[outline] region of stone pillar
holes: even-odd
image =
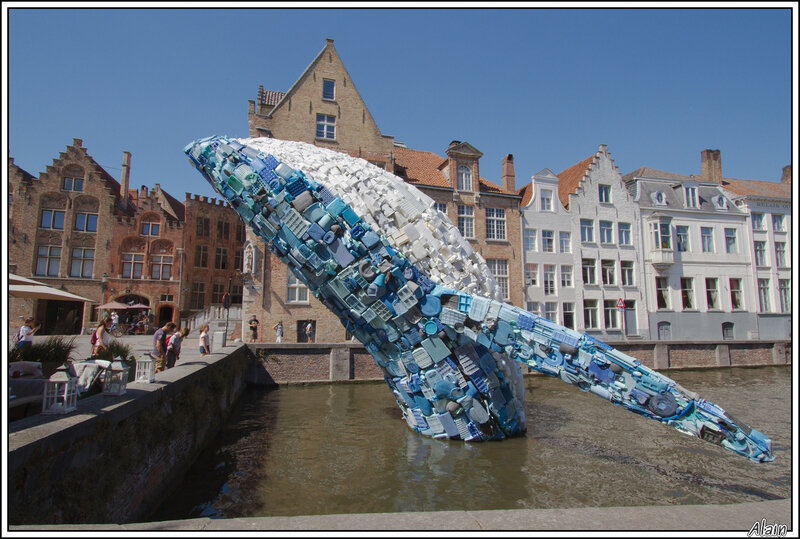
[[[654,353],[653,357],[655,370],[665,369],[669,369],[669,349],[667,343],[656,343],[654,349]]]
[[[785,343],[781,342],[775,342],[772,348],[772,364],[787,364]]]
[[[329,376],[331,381],[350,380],[351,366],[350,351],[349,347],[340,347],[332,347],[330,353],[330,372]]]
[[[716,361],[716,365],[720,367],[727,367],[731,366],[730,349],[728,345],[722,344],[717,344],[715,351]]]

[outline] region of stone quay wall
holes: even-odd
[[[383,380],[383,375],[361,343],[320,343],[316,344],[247,344],[256,359],[247,379],[251,384],[270,386],[285,384],[356,380]],[[712,342],[656,341],[635,341],[631,342],[609,342],[608,344],[624,353],[637,359],[647,366],[656,370],[773,365],[791,364],[791,341],[734,341]],[[521,367],[527,375],[528,369]]]
[[[202,450],[225,423],[246,386],[246,374],[254,360],[245,345],[202,357],[198,354],[157,375],[154,383],[131,383],[123,396],[96,395],[78,400],[78,410],[65,415],[35,415],[9,424],[8,469],[8,515],[10,524],[119,523],[142,521],[169,496],[171,486],[181,479]]]

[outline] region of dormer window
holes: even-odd
[[[723,210],[728,209],[727,198],[726,200],[725,196],[720,194],[712,198],[713,203],[716,209]]]
[[[666,197],[664,191],[658,191],[650,194],[651,198],[654,205],[661,206],[666,206]]]
[[[552,201],[553,193],[550,189],[543,189],[540,191],[541,211],[553,211],[552,205]]]
[[[322,99],[327,100],[335,100],[335,81],[328,79],[323,79],[322,92]]]
[[[457,172],[458,176],[457,180],[458,184],[457,183],[458,190],[467,191],[471,191],[472,189],[471,170],[466,166],[462,165],[458,167]]]
[[[611,186],[607,185],[600,184],[598,187],[598,197],[600,203],[611,203]]]
[[[699,208],[698,200],[697,187],[693,186],[685,186],[684,189],[685,200],[685,204],[687,208]]]

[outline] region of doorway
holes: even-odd
[[[174,310],[172,306],[168,305],[162,305],[158,310],[158,319],[157,323],[158,327],[161,327],[168,322],[172,321],[173,317]]]

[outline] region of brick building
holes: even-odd
[[[9,319],[12,327],[18,326],[23,318],[31,316],[44,323],[40,334],[75,334],[86,330],[96,323],[102,313],[95,307],[113,300],[129,304],[138,303],[149,306],[152,324],[181,321],[214,303],[219,303],[230,282],[234,303],[241,303],[241,267],[244,227],[234,210],[226,203],[187,194],[184,204],[157,185],[152,188],[129,189],[131,153],[123,152],[121,182],[117,181],[88,154],[79,138],[70,145],[37,177],[17,166],[12,158],[9,162],[9,272],[91,299],[93,303],[9,298]],[[202,268],[193,264],[198,246],[203,246],[207,254]],[[132,311],[120,313],[123,323]]]

